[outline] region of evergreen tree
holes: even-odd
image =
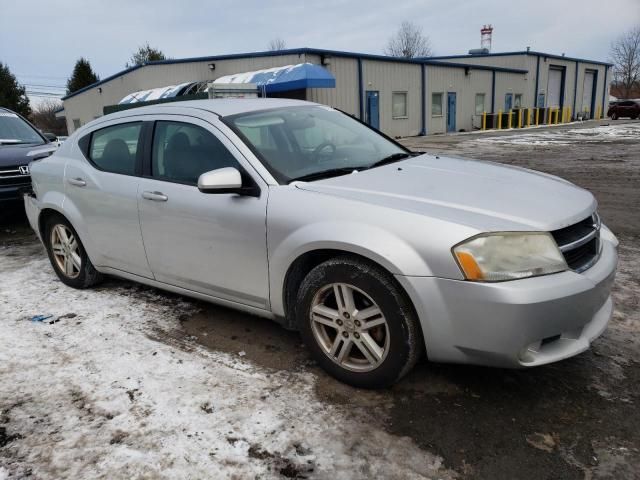
[[[127,68],[138,65],[142,65],[149,62],[163,60],[168,59],[161,50],[155,48],[150,46],[148,42],[144,45],[139,47],[137,51],[132,56],[130,60],[126,65]]]
[[[16,78],[11,72],[8,66],[0,62],[0,106],[5,107],[26,117],[32,112],[29,105],[29,100],[26,94],[25,87],[19,84]]]
[[[88,60],[82,57],[76,62],[71,76],[67,82],[67,94],[72,93],[96,82],[99,81],[99,78],[92,69]]]

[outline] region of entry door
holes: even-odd
[[[232,167],[247,172],[250,168],[232,143],[210,124],[196,119],[179,117],[156,121],[151,151],[151,161],[141,182],[138,200],[141,228],[149,264],[156,280],[204,294],[268,310],[268,279],[266,241],[266,207],[268,191],[265,185],[258,198],[231,193],[207,194],[198,191],[197,181],[200,174],[217,168]]]
[[[456,92],[448,92],[447,97],[447,132],[456,132]]]
[[[585,74],[583,84],[582,107],[582,111],[586,111],[589,112],[589,117],[593,118],[594,113],[595,91],[595,71],[586,71]]]
[[[125,123],[117,123],[95,130],[81,138],[79,142],[87,160],[78,160],[70,158],[65,169],[65,205],[79,212],[83,224],[75,225],[80,234],[84,233],[83,240],[91,254],[93,263],[99,267],[108,267],[145,277],[153,278],[145,255],[138,217],[137,197],[140,179],[137,173],[142,166],[142,138],[145,125],[142,121],[132,121]]]
[[[549,68],[548,80],[547,97],[548,107],[562,107],[562,84],[563,70],[556,68]]]
[[[380,128],[379,123],[379,91],[366,91],[366,106],[367,104],[366,113],[366,123],[372,127],[378,129]]]
[[[513,107],[513,94],[511,93],[507,93],[505,96],[505,112],[506,112],[510,111]]]

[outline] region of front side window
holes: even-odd
[[[286,183],[304,177],[340,172],[345,173],[370,167],[384,159],[396,159],[410,155],[405,149],[354,119],[328,107],[316,106],[280,108],[240,114],[224,118],[223,121],[238,133],[261,160],[265,166],[280,183]]]
[[[240,168],[238,162],[220,140],[207,130],[199,126],[187,123],[168,121],[157,121],[154,132],[152,154],[152,176],[165,180],[188,184],[197,185],[199,176],[204,173],[221,168],[228,167]]]
[[[91,136],[89,155],[90,160],[100,169],[108,172],[129,175],[135,175],[136,159],[139,148],[140,136],[142,129],[142,122],[136,123],[129,123],[111,126],[95,131]]]
[[[14,144],[43,144],[44,140],[31,126],[16,114],[8,111],[0,110],[0,145]]]
[[[475,96],[475,114],[477,115],[481,115],[484,113],[485,109],[485,94],[483,93],[477,93]]]
[[[432,93],[432,116],[442,116],[443,109],[442,102],[443,98],[443,94],[441,93]]]
[[[397,119],[408,118],[407,109],[407,92],[393,92],[392,97],[392,118]]]

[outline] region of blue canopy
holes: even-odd
[[[314,88],[335,88],[335,78],[329,71],[319,65],[308,63],[300,63],[302,64],[292,65],[230,75],[218,78],[214,82],[215,84],[248,83],[254,84],[267,93],[281,92],[299,89]]]

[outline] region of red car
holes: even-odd
[[[616,120],[622,117],[629,117],[632,119],[637,119],[640,115],[640,101],[636,100],[622,100],[610,105],[607,114],[612,120]]]

